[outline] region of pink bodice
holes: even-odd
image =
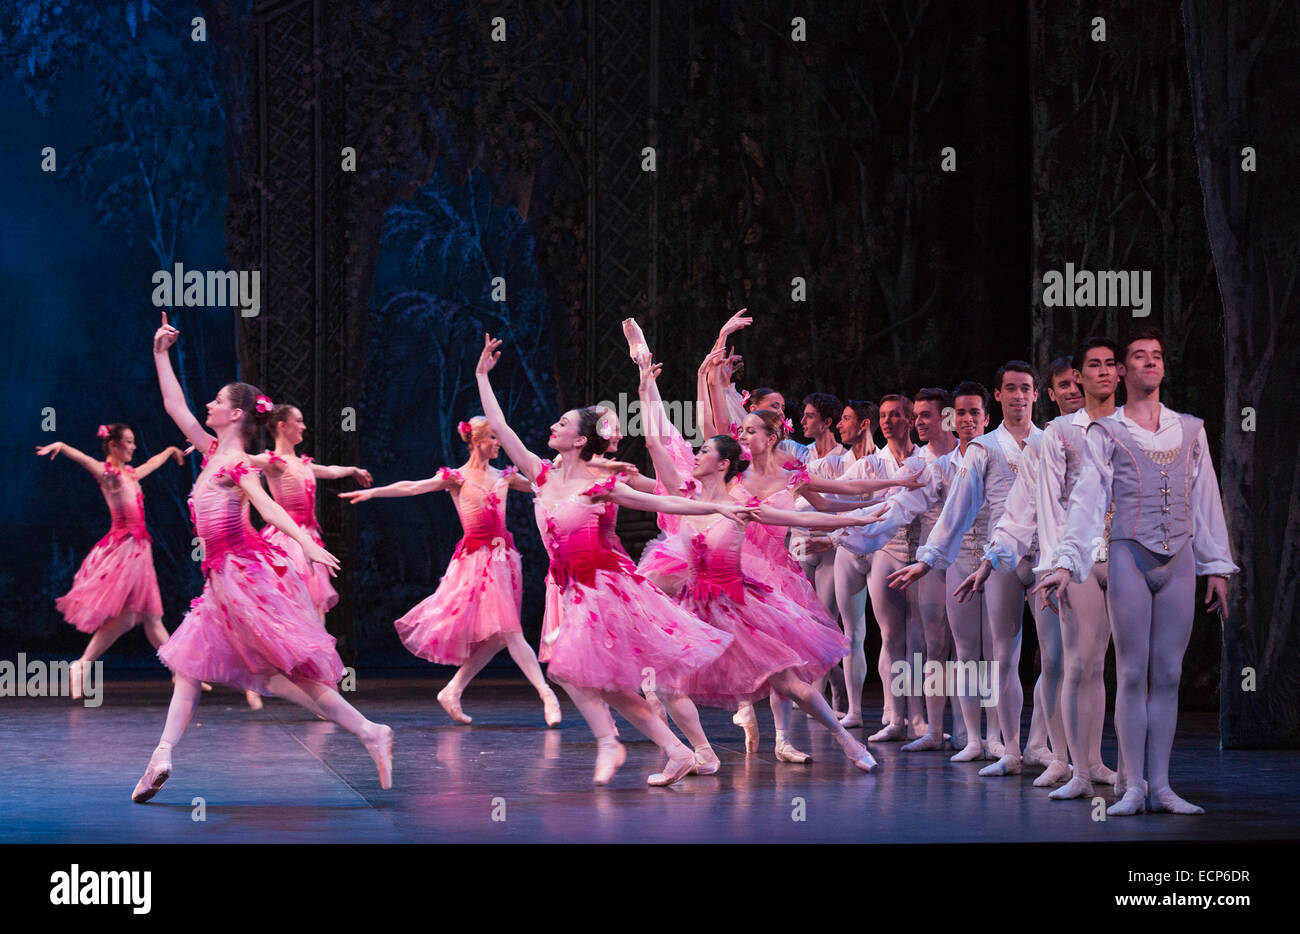
[[[686,592],[701,603],[721,593],[725,593],[737,602],[744,603],[744,579],[741,568],[741,555],[746,539],[746,531],[737,523],[724,516],[682,517],[679,533],[687,556],[689,577]]]
[[[271,463],[284,466],[282,470],[275,473],[267,472],[266,477],[272,496],[286,511],[297,524],[308,530],[319,529],[315,513],[316,483],[310,465],[312,458],[307,456],[300,457],[297,462],[290,461],[271,451],[266,451]]]
[[[456,470],[445,468],[439,469],[438,476],[454,483],[458,493],[452,498],[465,534],[456,550],[455,557],[486,547],[491,547],[500,539],[510,548],[514,547],[513,539],[506,527],[506,503],[510,478],[518,472],[514,466],[504,469],[489,486],[485,487]]]
[[[776,509],[795,510],[795,498],[798,488],[809,479],[807,473],[798,463],[786,467],[792,475],[785,486],[763,498],[754,497],[745,486],[743,478],[732,487],[731,494],[736,500],[754,506],[766,505]],[[753,520],[747,525],[746,542],[775,563],[786,564],[792,563],[785,546],[785,538],[789,529],[785,526],[770,526]]]
[[[151,538],[147,532],[144,519],[143,493],[136,478],[134,469],[129,465],[125,465],[119,470],[106,463],[105,472],[98,482],[111,514],[111,529],[104,539],[116,542],[129,535],[146,542],[151,542]]]
[[[252,556],[268,552],[282,554],[281,550],[261,537],[250,523],[250,501],[238,483],[243,474],[257,471],[240,458],[212,473],[201,474],[192,489],[189,499],[190,514],[196,533],[203,542],[204,556],[202,567],[205,574],[220,566],[226,555]]]
[[[544,503],[538,494],[534,501],[536,521],[550,559],[550,574],[553,581],[563,587],[574,581],[594,588],[597,570],[632,573],[628,562],[613,547],[618,542],[614,531],[617,509],[615,504],[608,502],[586,502],[585,495],[597,489],[611,487],[616,479],[611,477],[608,481],[549,505]],[[539,491],[551,466],[549,461],[544,461],[541,469],[533,488]]]

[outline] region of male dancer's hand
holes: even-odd
[[[890,575],[888,579],[889,586],[893,589],[904,590],[911,584],[926,575],[931,569],[930,565],[923,562],[916,562],[897,570]]]
[[[1218,613],[1222,616],[1226,615],[1227,609],[1227,578],[1217,575],[1209,575],[1207,583],[1207,589],[1205,601],[1208,613]]]
[[[962,582],[952,595],[961,603],[967,602],[978,592],[982,593],[984,583],[990,575],[992,567],[989,561],[983,559],[977,569]]]
[[[1070,571],[1065,568],[1056,568],[1042,578],[1029,592],[1041,595],[1041,609],[1051,609],[1051,597],[1056,596],[1063,605],[1067,603],[1066,594],[1066,585],[1070,580]]]

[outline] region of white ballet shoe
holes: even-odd
[[[171,743],[160,742],[152,755],[146,771],[133,790],[132,801],[136,803],[145,803],[157,794],[172,772],[172,764],[170,755]]]
[[[962,762],[975,761],[984,758],[985,750],[982,743],[977,741],[966,745],[957,753],[950,757],[950,762]]]
[[[1047,787],[1063,783],[1072,776],[1071,768],[1065,763],[1058,760],[1053,760],[1042,773],[1033,782],[1034,787]]]
[[[1090,769],[1089,779],[1093,782],[1104,785],[1115,785],[1118,780],[1118,773],[1104,765],[1104,763],[1094,763]]]
[[[900,742],[907,738],[907,726],[902,723],[891,723],[868,737],[868,742]]]
[[[652,786],[661,787],[676,783],[693,771],[697,764],[694,752],[683,744],[679,744],[671,755],[661,772],[650,775],[647,779],[647,784]]]
[[[1145,812],[1146,799],[1141,789],[1127,789],[1122,797],[1114,804],[1108,807],[1106,812],[1108,816],[1131,816]]]
[[[942,750],[944,743],[944,734],[935,734],[927,733],[919,738],[900,747],[902,751],[923,751]]]
[[[783,739],[778,741],[775,747],[775,755],[778,761],[795,764],[805,764],[812,761],[812,757],[808,754],[798,750],[787,741]]]
[[[995,777],[1019,774],[1022,770],[1022,761],[1020,756],[1009,754],[1001,757],[991,764],[979,770],[979,775],[983,777]]]
[[[384,791],[391,789],[392,781],[392,763],[394,734],[391,728],[385,725],[378,725],[377,731],[370,741],[362,742],[376,764],[381,787]]]
[[[84,663],[79,659],[70,663],[69,668],[69,685],[71,698],[74,700],[82,699],[83,693]]]
[[[462,711],[460,703],[460,694],[448,694],[449,685],[436,694],[436,699],[450,717],[456,722],[463,724],[471,724],[473,719]]]
[[[745,705],[738,709],[732,719],[732,723],[743,728],[745,735],[745,745],[746,753],[756,753],[759,748],[759,732],[757,718],[752,705]]]
[[[720,769],[720,760],[710,744],[694,747],[695,767],[691,770],[693,774],[704,776],[716,774]]]
[[[562,713],[560,704],[555,692],[549,690],[542,695],[545,721],[548,728],[553,728],[560,725],[562,720]]]
[[[1050,749],[1046,746],[1039,746],[1035,747],[1026,747],[1022,756],[1023,763],[1027,766],[1036,766],[1047,768],[1056,761]]]
[[[1059,788],[1049,792],[1048,797],[1053,800],[1071,800],[1083,797],[1092,798],[1095,793],[1093,785],[1085,776],[1075,774],[1071,779]]]
[[[853,765],[861,771],[869,773],[877,767],[877,763],[866,746],[859,742],[850,738],[847,742],[841,742],[842,750]]]
[[[619,742],[611,737],[608,742],[598,741],[597,755],[593,777],[593,784],[601,786],[607,785],[613,778],[617,771],[625,763],[627,755],[625,747]]]
[[[854,715],[850,714],[846,714],[838,720],[840,725],[847,729],[859,728],[863,726],[863,721],[860,714]]]
[[[1204,809],[1189,802],[1177,795],[1168,785],[1160,789],[1152,790],[1148,795],[1145,802],[1147,810],[1153,813],[1170,813],[1188,815],[1200,815],[1205,813]]]

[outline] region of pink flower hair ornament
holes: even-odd
[[[255,410],[260,413],[270,413],[274,407],[273,401],[267,395],[259,395],[256,400]]]
[[[472,427],[468,421],[463,420],[458,423],[457,428],[458,433],[466,440],[469,440],[472,433]]]
[[[101,440],[109,437],[111,433],[109,428],[105,425],[102,424],[98,426],[97,435]]]

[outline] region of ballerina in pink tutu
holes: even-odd
[[[731,645],[718,660],[688,678],[678,686],[696,702],[734,710],[767,696],[792,700],[831,730],[847,757],[859,770],[870,772],[876,764],[868,749],[845,731],[814,683],[842,658],[849,646],[844,636],[771,587],[743,573],[741,556],[747,534],[734,523],[714,517],[686,516],[681,521],[681,537],[689,557],[689,578],[680,598],[682,605],[707,623],[735,636]],[[726,485],[746,466],[739,443],[726,434],[707,439],[697,456],[692,478],[682,481],[663,448],[650,436],[650,448],[660,480],[699,502],[723,503],[732,499]],[[756,521],[770,525],[830,529],[871,523],[877,519],[783,510],[764,505],[757,507]],[[777,756],[785,762],[791,752],[783,726],[777,725]]]
[[[130,464],[136,445],[133,431],[125,424],[100,425],[98,432],[105,458],[100,462],[62,441],[36,447],[36,455],[56,458],[60,452],[87,470],[96,480],[111,512],[111,530],[95,544],[76,573],[71,589],[54,603],[69,624],[92,636],[82,656],[70,665],[70,684],[73,699],[82,697],[82,672],[139,622],[155,650],[166,642],[169,636],[162,623],[163,610],[152,557],[152,540],[145,526],[143,493],[139,482],[172,457],[181,465],[185,453],[171,445],[135,469]]]
[[[778,465],[776,456],[788,430],[782,417],[771,410],[757,408],[746,415],[739,429],[739,441],[751,459],[750,466],[731,488],[731,496],[752,506],[770,506],[777,509],[795,511],[795,495],[800,495],[818,511],[841,512],[863,505],[852,501],[830,501],[820,494],[828,493],[867,496],[891,487],[918,488],[920,473],[883,479],[835,480],[812,476],[796,461]],[[786,526],[751,521],[747,529],[743,560],[745,572],[800,606],[810,617],[839,633],[839,626],[829,614],[799,565],[793,560],[785,546]],[[757,751],[758,741],[757,719],[751,707],[742,705],[733,721],[745,730],[747,751]],[[778,736],[788,732],[789,701],[775,692],[770,698]],[[810,761],[806,754],[778,741],[777,758],[795,763]]]
[[[536,656],[521,632],[520,617],[522,592],[520,555],[505,524],[506,501],[509,490],[528,491],[532,488],[513,466],[501,471],[491,466],[502,445],[485,417],[477,416],[457,426],[460,436],[469,446],[469,461],[456,470],[442,468],[431,478],[419,481],[402,481],[375,489],[342,493],[339,497],[357,504],[374,498],[411,496],[441,490],[450,492],[465,534],[457,545],[450,566],[435,592],[399,619],[395,624],[402,642],[413,654],[437,664],[460,666],[453,677],[436,698],[454,721],[469,724],[473,720],[461,710],[460,697],[474,676],[504,647],[542,698],[547,726],[555,727],[562,721],[558,698],[546,683]]]
[[[677,782],[696,767],[695,755],[654,712],[638,690],[659,688],[674,693],[682,680],[719,657],[733,637],[700,621],[627,566],[626,560],[610,547],[602,522],[614,503],[633,508],[698,515],[720,512],[737,517],[750,514],[748,509],[735,503],[706,504],[636,492],[613,476],[602,482],[586,461],[606,446],[597,429],[601,413],[594,407],[565,412],[552,427],[548,446],[564,458],[557,466],[530,453],[507,423],[490,384],[489,373],[499,358],[500,341],[487,337],[476,371],[484,411],[506,452],[536,491],[535,514],[551,563],[542,642],[543,660],[549,660],[549,677],[564,687],[598,738],[594,783],[607,784],[626,757],[626,750],[614,737],[611,720],[601,701],[610,704],[663,750],[669,759],[663,770],[649,777],[648,784],[665,785]]]
[[[324,547],[315,512],[317,479],[338,479],[352,477],[364,488],[372,484],[371,474],[363,468],[351,466],[330,466],[315,464],[310,456],[298,456],[294,450],[302,441],[306,426],[300,409],[290,404],[279,404],[272,410],[268,424],[276,448],[247,458],[249,465],[261,470],[274,500],[284,508],[297,524],[303,527],[315,543]],[[339,597],[330,582],[330,574],[324,565],[310,563],[295,540],[271,524],[262,528],[263,538],[287,552],[306,582],[311,602],[323,624],[327,611],[337,604]]]
[[[166,410],[197,449],[210,451],[190,496],[191,514],[203,547],[204,590],[158,655],[177,677],[163,735],[131,797],[134,802],[146,802],[157,793],[172,772],[171,751],[186,729],[199,698],[201,680],[220,681],[263,694],[275,694],[321,714],[358,737],[376,763],[382,788],[391,788],[393,731],[388,727],[368,721],[332,687],[345,675],[333,638],[324,629],[311,606],[305,584],[284,552],[258,535],[249,521],[249,505],[297,542],[308,560],[338,569],[337,559],[314,541],[262,488],[244,450],[272,409],[272,401],[244,382],[227,384],[208,405],[207,425],[217,433],[214,439],[189,411],[167,353],[180,334],[162,314],[162,325],[154,335],[154,358]]]

